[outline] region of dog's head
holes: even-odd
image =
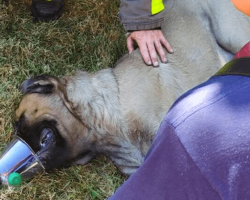
[[[67,98],[67,96],[63,81],[51,76],[40,76],[38,77],[29,79],[23,82],[21,86],[21,91],[24,95],[16,112],[15,127],[15,131],[17,135],[27,142],[27,143],[36,153],[47,170],[55,167],[59,167],[65,165],[67,161],[74,159],[77,155],[87,153],[88,145],[85,145],[86,151],[85,153],[83,148],[78,146],[84,146],[84,139],[79,145],[79,139],[88,133],[88,127],[84,126],[77,118],[73,112],[71,103]]]

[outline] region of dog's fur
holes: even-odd
[[[250,21],[247,17],[234,8],[233,4],[228,0],[168,0],[166,6],[166,16],[163,29],[165,35],[174,50],[174,54],[168,54],[168,63],[163,63],[157,68],[145,65],[138,50],[134,51],[131,55],[126,55],[119,60],[114,68],[103,69],[93,74],[78,70],[75,75],[59,78],[48,76],[42,76],[27,80],[22,84],[21,89],[24,94],[23,98],[16,112],[16,132],[21,137],[34,149],[47,169],[64,165],[68,163],[85,164],[97,154],[104,154],[112,160],[124,174],[133,174],[142,163],[161,121],[171,105],[179,96],[192,87],[208,79],[245,44],[250,40]]]

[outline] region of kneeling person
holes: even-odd
[[[236,59],[228,63],[212,78],[183,95],[177,100],[163,120],[157,133],[154,141],[143,164],[136,173],[132,175],[110,199],[123,200],[142,200],[146,199],[151,200],[155,199],[159,200],[174,199],[204,199],[223,200],[236,199],[250,199],[250,125],[249,121],[250,115],[250,42],[236,55]]]

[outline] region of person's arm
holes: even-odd
[[[127,41],[127,46],[130,54],[134,49],[134,41],[137,43],[143,58],[146,64],[151,65],[158,66],[157,53],[158,53],[163,63],[167,61],[166,56],[163,49],[165,47],[168,51],[172,53],[172,49],[165,38],[160,29],[163,22],[164,16],[164,6],[162,0],[133,0],[135,1],[127,0],[121,0],[121,4],[119,13],[119,17],[124,28],[129,34]]]

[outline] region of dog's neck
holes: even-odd
[[[118,133],[126,131],[122,119],[119,102],[119,89],[111,68],[101,70],[96,73],[92,74],[87,72],[78,71],[74,77],[63,77],[66,81],[66,91],[73,110],[80,120],[90,128],[101,134],[109,134],[114,135]]]
[[[119,95],[119,87],[111,68],[107,68],[99,71],[93,74],[86,72],[78,71],[74,77],[63,77],[66,87],[67,97],[72,107],[73,111],[80,121],[87,126],[92,131],[89,131],[90,137],[94,145],[92,150],[98,153],[105,154],[111,158],[117,165],[121,165],[124,159],[130,160],[134,159],[131,167],[125,166],[120,170],[127,174],[129,174],[139,167],[143,159],[143,155],[141,155],[140,147],[136,144],[132,144],[129,136],[130,129],[120,108]]]

